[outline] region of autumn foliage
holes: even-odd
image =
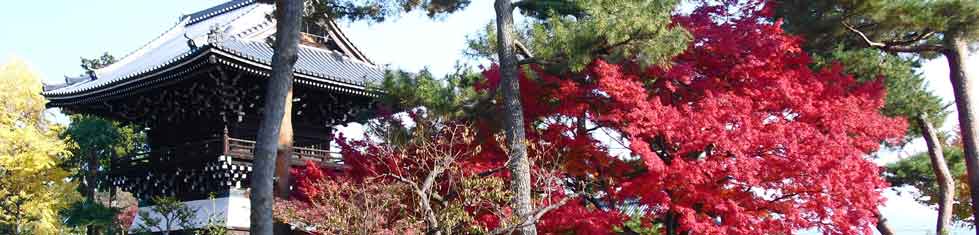
[[[579,73],[554,74],[536,65],[527,66],[520,79],[528,132],[538,208],[560,204],[536,222],[540,232],[547,234],[609,234],[621,229],[628,216],[641,216],[647,224],[657,224],[666,234],[789,234],[802,229],[818,229],[826,234],[873,234],[876,208],[884,202],[880,192],[886,185],[868,154],[877,150],[882,142],[899,140],[907,126],[903,120],[884,117],[878,110],[883,106],[885,94],[881,81],[859,82],[838,66],[819,71],[810,70],[810,59],[800,48],[800,38],[784,33],[777,22],[766,22],[766,7],[750,5],[736,12],[720,7],[701,7],[688,16],[674,17],[675,27],[685,27],[694,38],[687,50],[665,66],[646,67],[636,63],[595,60]],[[440,214],[458,218],[452,230],[467,233],[486,233],[516,220],[507,214],[505,190],[499,189],[507,176],[504,171],[495,171],[507,162],[492,118],[468,119],[473,137],[463,142],[434,142],[439,153],[463,151],[438,178],[434,189],[446,203],[436,206]],[[345,168],[336,174],[307,170],[298,177],[296,200],[315,203],[317,195],[351,182],[399,182],[390,175],[419,180],[434,168],[440,158],[426,157],[418,145],[393,146],[384,142],[341,140]],[[485,79],[473,88],[492,95],[500,79],[497,67],[493,66],[482,72]],[[408,208],[403,214],[385,218],[424,223],[424,217]],[[425,137],[432,141],[458,133],[435,131]],[[397,204],[410,208],[419,199],[402,197]],[[303,204],[292,204],[300,212]]]

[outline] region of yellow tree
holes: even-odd
[[[31,72],[24,62],[15,59],[0,66],[0,234],[55,234],[59,232],[61,225],[58,212],[73,201],[79,199],[75,183],[68,180],[70,172],[60,167],[61,162],[70,154],[67,143],[58,137],[63,127],[52,122],[44,115],[45,99],[40,95],[42,85],[37,75]]]

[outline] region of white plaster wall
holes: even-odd
[[[224,224],[227,228],[240,229],[245,229],[249,228],[250,202],[243,190],[232,190],[229,197],[211,199],[188,201],[182,202],[187,206],[198,210],[193,222],[196,226],[185,228],[176,225],[170,230],[178,230],[199,228],[207,224],[208,219],[211,215],[214,219],[224,220]],[[142,218],[137,214],[129,231],[135,231],[140,225],[144,223]],[[140,212],[148,212],[149,216],[158,218],[162,215],[153,212],[151,207],[139,207]],[[158,232],[162,230],[152,227],[151,232]]]

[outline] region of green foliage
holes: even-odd
[[[191,207],[183,203],[179,200],[173,197],[156,197],[152,198],[153,205],[149,211],[143,210],[138,211],[139,217],[144,221],[135,228],[136,233],[146,234],[154,230],[159,231],[164,231],[163,234],[167,234],[171,231],[178,229],[193,228],[200,227],[193,232],[194,235],[222,235],[227,234],[229,230],[225,225],[225,221],[220,218],[221,214],[213,214],[217,209],[214,201],[214,195],[209,196],[212,202],[211,214],[208,215],[206,223],[200,224],[194,220],[200,209]]]
[[[472,104],[480,95],[472,87],[482,76],[464,66],[458,64],[455,72],[440,79],[436,78],[427,70],[423,70],[416,74],[400,71],[389,71],[378,88],[386,92],[380,99],[382,103],[395,110],[399,110],[424,107],[428,113],[438,114],[448,119],[463,117],[472,111]]]
[[[615,63],[625,60],[633,60],[644,66],[655,65],[664,65],[673,56],[683,51],[691,36],[681,27],[672,27],[672,14],[677,1],[619,0],[574,0],[575,7],[582,10],[582,14],[566,15],[559,15],[566,7],[562,7],[557,10],[544,11],[550,13],[546,20],[533,25],[530,33],[535,57],[553,61],[558,70],[580,71],[596,57]],[[573,15],[583,15],[578,17]]]
[[[135,147],[145,142],[145,134],[141,131],[139,126],[133,125],[128,125],[115,121],[102,118],[97,116],[84,114],[70,115],[71,123],[67,129],[66,133],[76,145],[73,150],[78,154],[84,155],[90,153],[95,153],[106,162],[110,156],[124,156],[130,154],[137,149]]]
[[[180,228],[191,228],[197,225],[194,219],[197,212],[197,208],[192,208],[173,197],[153,197],[152,202],[153,206],[151,207],[152,215],[150,211],[142,210],[139,211],[139,216],[142,220],[142,223],[137,225],[136,231],[140,233],[148,233],[153,230],[163,231],[163,234],[167,234],[171,231]]]
[[[213,192],[209,194],[209,198],[211,201],[211,214],[208,216],[207,221],[204,226],[196,231],[196,235],[224,235],[228,234],[229,230],[225,225],[225,221],[220,214],[213,214],[217,209],[215,200],[215,195]]]
[[[203,227],[196,231],[195,235],[223,235],[228,234],[229,230],[223,223],[223,220],[213,220],[213,218],[209,218],[208,222]]]
[[[615,228],[615,232],[619,234],[649,235],[659,235],[663,224],[657,223],[649,223],[643,221],[643,216],[631,216],[628,221],[624,221],[623,226]]]
[[[129,154],[138,144],[143,143],[145,137],[138,126],[124,124],[92,115],[82,114],[78,114],[70,116],[71,122],[65,134],[72,140],[75,145],[73,151],[79,157],[91,154],[96,154],[100,158],[100,162],[106,163],[111,156],[123,156]],[[100,69],[113,63],[117,60],[111,55],[105,52],[102,56],[93,59],[81,58],[81,67],[88,73],[94,72],[95,69]]]
[[[521,1],[514,4],[521,12],[533,18],[528,24],[517,27],[516,40],[525,44],[533,55],[532,62],[544,65],[549,70],[555,73],[561,73],[567,71],[578,72],[598,57],[614,63],[624,61],[634,61],[644,66],[655,65],[665,65],[668,60],[685,49],[690,36],[682,27],[674,27],[671,18],[677,1],[619,0],[544,0],[542,1]],[[494,59],[496,55],[496,40],[494,24],[490,24],[480,33],[467,39],[468,48],[465,52],[468,57]]]
[[[469,59],[477,60],[482,59],[489,60],[493,62],[497,62],[497,39],[495,22],[492,22],[485,25],[480,31],[473,35],[467,35],[466,40],[467,47],[463,50],[463,54]],[[526,33],[521,32],[519,25],[515,25],[515,36],[517,41],[526,41]]]
[[[916,192],[912,192],[915,200],[922,204],[932,206],[937,206],[939,202],[939,191],[938,184],[932,169],[930,159],[927,153],[921,153],[887,165],[885,177],[894,187],[899,187],[910,186],[916,189]],[[961,148],[954,146],[946,146],[943,152],[951,174],[955,181],[955,193],[953,207],[953,217],[954,221],[967,225],[972,225],[971,199],[966,178],[964,156]]]
[[[842,25],[845,21],[865,33],[872,40],[883,42],[896,42],[905,41],[934,33],[929,36],[905,44],[910,45],[935,44],[944,36],[954,36],[969,40],[979,39],[979,27],[975,22],[979,21],[979,1],[971,0],[841,0],[818,1],[797,0],[776,0],[775,18],[783,20],[785,29],[792,33],[802,35],[808,39],[805,44],[806,49],[819,48],[831,48],[842,42],[846,49],[867,47],[866,43],[857,35],[849,31]],[[934,52],[918,53],[922,58],[929,58],[939,55]]]
[[[933,126],[942,126],[948,113],[940,97],[926,90],[924,77],[913,69],[918,67],[915,60],[900,57],[895,55],[882,53],[876,50],[868,48],[848,50],[844,50],[842,46],[838,46],[831,50],[814,52],[814,67],[819,68],[826,68],[837,62],[843,65],[846,73],[852,75],[860,81],[865,82],[882,79],[887,90],[887,95],[885,99],[885,105],[880,111],[885,115],[895,117],[904,117],[910,119],[920,113],[926,114]],[[909,125],[905,140],[909,141],[922,135],[919,125]]]
[[[948,33],[956,33],[956,36],[969,40],[979,40],[979,23],[979,1],[971,0],[945,0],[943,1],[935,1],[932,12],[932,15],[939,19],[939,21],[944,27]]]
[[[378,99],[383,109],[390,114],[408,110],[420,109],[425,110],[417,115],[424,115],[428,122],[408,126],[401,124],[402,120],[395,118],[383,118],[369,122],[367,133],[371,136],[379,137],[389,144],[402,145],[411,140],[417,127],[449,121],[467,120],[484,115],[491,110],[487,106],[487,94],[477,92],[473,87],[477,81],[481,78],[480,74],[463,65],[457,65],[455,72],[442,78],[435,78],[428,70],[423,70],[416,74],[400,71],[388,71],[383,82],[373,88],[384,91]]]
[[[102,68],[112,64],[112,63],[116,62],[116,58],[107,52],[104,53],[104,54],[97,58],[90,59],[86,58],[81,58],[81,66],[84,71],[90,75],[94,75],[94,70]]]
[[[107,175],[113,157],[128,155],[136,150],[138,146],[145,142],[145,134],[138,125],[125,125],[118,122],[87,114],[75,114],[70,116],[70,124],[61,135],[70,145],[70,150],[73,154],[65,163],[63,168],[76,170],[75,178],[84,179],[84,184],[79,186],[79,190],[87,195],[92,192],[96,195],[101,191],[106,191],[109,184]],[[115,58],[106,52],[100,57],[92,59],[81,58],[81,67],[91,74],[97,69],[107,66],[115,62]],[[98,201],[98,198],[90,198],[87,200]]]
[[[96,202],[89,200],[84,200],[73,204],[68,208],[61,211],[61,215],[66,218],[65,225],[73,227],[82,227],[92,225],[106,228],[110,226],[114,223],[114,219],[118,210],[114,208],[108,207]]]
[[[507,205],[512,199],[512,193],[508,189],[506,183],[503,179],[496,177],[483,177],[476,175],[463,177],[460,187],[461,194],[458,200],[448,205],[447,208],[443,208],[439,216],[441,221],[448,221],[448,223],[458,224],[469,223],[470,225],[466,226],[469,234],[489,234],[482,226],[471,226],[475,220],[468,212],[458,210],[464,208],[474,208],[477,210],[491,210],[489,205]],[[452,213],[455,207],[460,209],[455,209],[456,213]],[[455,218],[449,216],[456,216]]]
[[[586,13],[584,9],[579,5],[580,3],[573,0],[534,0],[530,1],[519,1],[512,4],[519,9],[522,14],[542,20],[546,20],[551,16],[563,16],[584,17]]]

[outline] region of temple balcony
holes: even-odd
[[[221,137],[192,141],[176,145],[157,147],[131,155],[114,159],[111,164],[110,178],[113,185],[133,194],[142,201],[146,201],[153,196],[174,196],[183,200],[194,200],[207,198],[212,192],[218,196],[225,196],[233,189],[247,189],[249,182],[248,177],[251,171],[254,158],[255,141],[230,137],[226,135]],[[293,147],[291,164],[293,167],[305,165],[306,161],[312,161],[326,167],[338,168],[341,163],[337,153],[324,149],[309,147]]]

